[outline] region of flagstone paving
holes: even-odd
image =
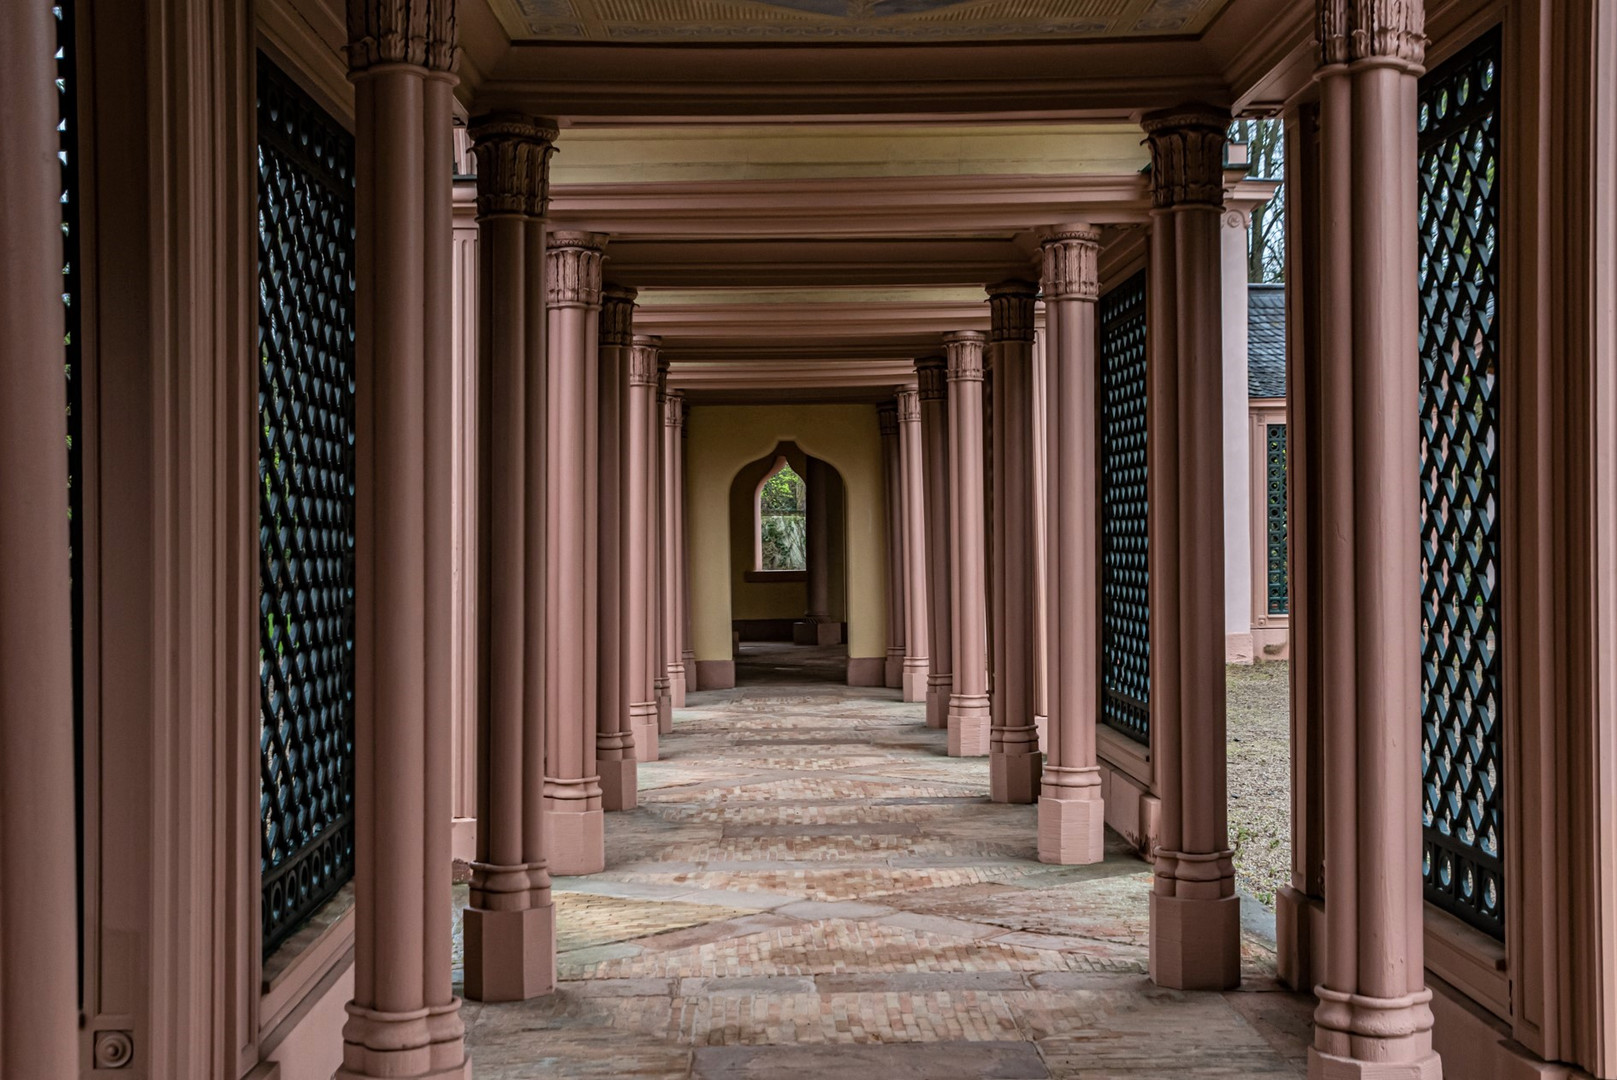
[[[1114,835],[1105,862],[1091,867],[1052,867],[1036,861],[1034,807],[990,804],[986,760],[947,758],[943,733],[924,728],[922,706],[898,702],[894,692],[822,686],[760,687],[694,694],[661,743],[662,761],[640,766],[640,808],[606,816],[607,869],[594,876],[556,879],[559,990],[533,1002],[464,1007],[478,1078],[651,1077],[764,1080],[819,1077],[900,1080],[1305,1076],[1312,999],[1287,993],[1275,982],[1272,946],[1253,931],[1243,941],[1243,987],[1230,993],[1184,993],[1157,988],[1146,978],[1149,868]],[[464,891],[457,886],[457,963]]]

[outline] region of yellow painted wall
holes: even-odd
[[[699,405],[692,408],[687,421],[686,464],[688,550],[690,559],[692,638],[696,659],[720,661],[731,659],[732,581],[729,498],[732,481],[740,470],[787,440],[836,467],[844,483],[847,524],[846,590],[849,657],[886,657],[886,568],[880,436],[874,405],[799,405],[757,406]]]

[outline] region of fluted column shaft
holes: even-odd
[[[671,593],[673,572],[671,545],[671,464],[674,457],[672,443],[677,440],[677,432],[669,417],[670,408],[678,408],[667,390],[668,361],[659,357],[657,376],[657,424],[653,478],[654,518],[656,533],[652,556],[655,562],[655,619],[652,625],[654,636],[654,680],[659,734],[672,733],[671,665],[675,658],[671,652],[676,639]]]
[[[1041,766],[1035,718],[1036,623],[1038,610],[1035,595],[1036,528],[1033,456],[1034,416],[1032,348],[1037,285],[1017,280],[990,287],[992,383],[992,513],[993,547],[991,554],[993,639],[992,725],[990,739],[990,795],[995,802],[1032,803],[1038,797]]]
[[[923,541],[927,554],[927,593],[929,609],[929,671],[926,694],[928,727],[948,729],[949,703],[952,689],[951,560],[949,517],[950,478],[947,361],[941,356],[919,360],[916,366],[919,389],[924,470],[924,518]]]
[[[597,769],[601,778],[603,806],[608,811],[633,809],[638,805],[635,733],[631,713],[633,678],[629,664],[632,617],[638,600],[630,593],[636,582],[631,564],[636,562],[636,507],[633,501],[632,329],[635,289],[607,288],[603,290],[599,327],[600,351],[599,377],[600,421],[598,444],[600,478],[599,537],[600,556],[598,650],[599,719],[596,746]]]
[[[1420,822],[1419,531],[1418,426],[1407,410],[1411,388],[1417,386],[1417,89],[1424,59],[1423,4],[1377,5],[1320,0],[1322,173],[1323,180],[1323,316],[1322,503],[1322,670],[1324,715],[1326,953],[1308,1075],[1318,1080],[1360,1077],[1432,1080],[1443,1073],[1432,1043],[1431,993],[1424,984]]]
[[[887,550],[887,651],[883,683],[887,688],[900,689],[903,685],[903,666],[905,647],[906,600],[903,554],[903,492],[896,401],[878,405],[878,417],[882,454]]]
[[[666,731],[674,731],[674,706],[683,704],[686,697],[686,661],[679,645],[679,626],[681,619],[679,592],[682,576],[679,560],[679,505],[684,497],[680,475],[684,467],[684,426],[686,422],[686,396],[677,390],[664,390],[663,395],[663,674],[669,686],[665,693]]]
[[[913,702],[925,701],[930,664],[928,654],[929,641],[924,503],[924,489],[919,397],[917,390],[905,389],[897,394],[902,520],[902,550],[904,561],[905,614],[905,653],[903,665],[903,700]]]
[[[10,4],[0,11],[0,147],[0,236],[4,237],[0,269],[0,482],[0,1076],[64,1077],[79,1074],[76,956],[72,641],[63,330],[61,169],[57,156],[56,28],[49,4]]]
[[[455,4],[436,0],[413,10],[376,0],[348,5],[350,78],[355,84],[356,184],[356,541],[355,922],[354,989],[344,1030],[343,1078],[468,1076],[459,1000],[451,992],[451,657],[453,428],[450,175]]]
[[[661,436],[661,420],[657,407],[657,339],[643,336],[634,338],[629,353],[628,393],[629,397],[625,458],[628,469],[624,495],[629,515],[624,554],[629,563],[622,628],[626,639],[625,675],[628,680],[626,695],[635,752],[639,761],[655,761],[658,743],[658,717],[654,675],[654,630],[657,624],[654,590],[656,560],[653,488],[656,484],[654,444]]]
[[[543,568],[545,564],[543,479],[546,466],[544,392],[546,311],[544,289],[547,171],[556,131],[554,124],[517,114],[495,114],[474,119],[470,131],[478,161],[479,297],[478,370],[478,596],[484,604],[479,612],[477,840],[469,904],[464,917],[466,994],[485,1001],[519,1000],[547,992],[554,987],[554,915],[542,825],[542,793],[530,778],[543,772],[545,706],[543,699]]]
[[[1239,915],[1226,822],[1223,559],[1222,521],[1222,285],[1220,243],[1223,141],[1230,118],[1219,110],[1194,106],[1149,116],[1145,123],[1153,154],[1154,208],[1150,252],[1148,439],[1150,494],[1151,719],[1162,800],[1162,833],[1151,900],[1151,972],[1158,984],[1184,989],[1223,989],[1239,983]]]
[[[601,302],[601,261],[605,238],[591,233],[556,232],[549,239],[547,274],[548,308],[548,435],[546,661],[547,748],[544,779],[545,825],[551,868],[557,874],[589,874],[604,868],[604,832],[602,790],[596,763],[598,715],[597,655],[598,593],[598,320]]]
[[[1100,861],[1104,856],[1104,814],[1096,749],[1096,717],[1100,693],[1099,525],[1096,324],[1098,233],[1081,225],[1054,229],[1044,243],[1045,367],[1047,378],[1046,528],[1048,589],[1047,758],[1042,777],[1038,830],[1038,855],[1043,862],[1078,864]]]
[[[985,484],[984,480],[983,381],[985,334],[968,331],[946,335],[948,495],[947,500],[949,547],[948,588],[950,599],[949,646],[951,653],[951,679],[947,718],[948,751],[951,756],[979,756],[988,754],[991,722],[988,690]]]

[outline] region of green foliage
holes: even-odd
[[[766,480],[759,494],[759,511],[762,570],[804,570],[806,566],[806,486],[803,479],[784,462],[781,468]]]

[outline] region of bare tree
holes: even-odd
[[[1261,283],[1284,282],[1285,241],[1284,232],[1285,191],[1283,182],[1270,201],[1253,209],[1249,234],[1249,281]],[[1232,126],[1231,135],[1234,141],[1245,143],[1249,149],[1252,177],[1264,179],[1283,179],[1284,159],[1283,123],[1278,120],[1249,120],[1237,120]]]

